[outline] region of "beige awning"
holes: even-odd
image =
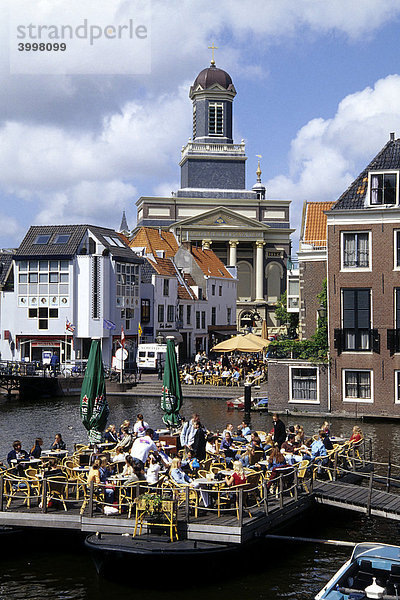
[[[231,352],[235,351],[246,352],[262,352],[263,346],[257,341],[251,340],[248,336],[238,335],[222,342],[213,347],[211,350],[217,352]]]

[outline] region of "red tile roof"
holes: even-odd
[[[204,275],[222,278],[232,278],[231,274],[227,270],[222,262],[216,255],[212,250],[207,249],[203,249],[192,247],[191,252],[195,259],[197,263],[203,271]]]
[[[169,258],[174,257],[179,247],[176,239],[173,233],[159,229],[147,227],[141,227],[134,238],[128,244],[132,247],[145,247],[147,253],[151,253],[155,257],[158,251],[164,251],[164,257]]]
[[[311,244],[321,247],[326,247],[327,241],[327,218],[324,212],[330,210],[334,204],[334,202],[306,202],[303,220],[303,228],[302,243]]]

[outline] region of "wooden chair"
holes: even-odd
[[[298,462],[297,471],[297,476],[298,484],[304,488],[307,493],[309,493],[309,489],[307,484],[306,483],[306,478],[308,470],[310,464],[308,460],[304,460],[299,463]]]
[[[195,383],[198,384],[203,384],[204,382],[204,377],[202,372],[197,372],[195,378]]]
[[[31,507],[31,498],[38,498],[36,488],[32,481],[28,478],[10,474],[6,474],[4,477],[4,491],[8,499],[6,506],[7,510],[10,506],[12,501],[18,499],[23,501],[23,504],[26,504],[29,509]]]
[[[189,509],[191,507],[194,511],[195,518],[197,518],[198,512],[198,496],[197,491],[188,484],[179,484],[171,479],[169,483],[174,492],[173,496],[177,503],[178,508],[186,504],[186,490],[188,490]]]

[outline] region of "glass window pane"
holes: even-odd
[[[50,260],[50,271],[58,271],[59,267],[59,265],[58,261],[56,261],[52,260],[51,262]]]

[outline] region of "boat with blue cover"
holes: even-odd
[[[400,600],[400,547],[392,545],[370,542],[364,542],[356,545],[350,558],[315,597],[315,600],[362,600],[372,598],[381,598],[385,600]]]

